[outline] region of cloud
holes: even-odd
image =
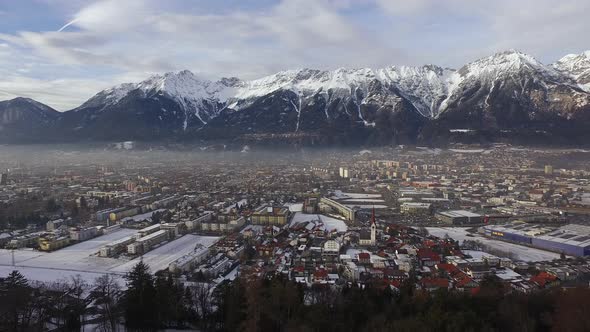
[[[29,97],[51,106],[59,110],[68,110],[79,105],[80,101],[91,97],[98,91],[107,88],[114,83],[110,81],[100,81],[84,79],[61,79],[49,80],[37,79],[16,75],[5,77],[0,81],[0,100],[11,99],[17,97]],[[71,92],[75,89],[76,93]]]
[[[478,57],[509,48],[517,48],[546,60],[554,60],[562,53],[579,52],[587,47],[590,23],[584,16],[590,9],[590,2],[575,0],[552,1],[548,0],[494,1],[472,0],[312,0],[238,1],[239,5],[220,5],[210,1],[106,0],[89,2],[84,0],[37,0],[59,8],[63,16],[60,23],[48,28],[6,33],[0,30],[0,74],[30,97],[37,98],[63,110],[77,106],[89,96],[89,90],[102,87],[106,84],[140,80],[155,72],[189,69],[211,78],[233,75],[246,79],[257,78],[280,70],[304,67],[327,69],[342,67],[376,67],[395,65],[433,63],[445,66],[459,66]],[[6,82],[5,93],[19,94],[17,89],[8,87]],[[75,82],[68,93],[63,82]],[[26,84],[38,84],[42,89]]]
[[[458,57],[462,54],[472,56],[476,54],[482,55],[511,48],[519,49],[550,61],[555,60],[555,56],[569,51],[578,52],[587,48],[590,40],[586,33],[590,30],[590,21],[585,17],[590,8],[590,2],[583,0],[562,0],[557,2],[550,0],[498,0],[494,1],[478,0],[414,0],[410,1],[398,0],[375,0],[376,4],[387,14],[403,21],[409,26],[408,33],[414,33],[428,39],[430,34],[443,41],[450,42],[457,40],[452,46],[456,48],[453,55]],[[434,26],[436,30],[423,34],[427,26]],[[449,53],[440,47],[436,53],[444,55]]]

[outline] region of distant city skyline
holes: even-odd
[[[590,2],[573,0],[556,2],[545,0],[501,1],[435,0],[402,1],[398,0],[309,0],[215,1],[157,0],[95,1],[63,0],[2,1],[0,8],[0,100],[21,96],[33,98],[62,111],[75,107],[99,91],[119,83],[141,81],[151,74],[186,69],[208,78],[232,75],[249,80],[286,69],[303,68],[333,69],[339,67],[380,67],[392,65],[420,65],[429,63],[456,68],[475,59],[508,49],[516,49],[534,56],[544,63],[550,63],[569,53],[580,53],[590,48],[587,33],[590,29],[590,23],[584,16],[590,9]]]

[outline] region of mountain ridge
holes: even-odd
[[[590,92],[590,51],[577,55],[567,55],[553,64],[545,65],[529,55],[515,50],[509,50],[476,60],[456,70],[432,65],[415,67],[393,66],[376,69],[369,68],[324,70],[310,69],[285,70],[256,80],[245,81],[235,77],[216,80],[204,79],[187,70],[156,75],[138,83],[126,83],[101,91],[77,108],[61,113],[53,124],[63,140],[156,139],[175,137],[206,139],[213,137],[227,139],[267,134],[308,133],[321,136],[334,135],[341,138],[351,133],[363,142],[384,143],[424,140],[435,142],[447,130],[466,127],[473,130],[499,132],[518,129],[555,132],[553,126],[572,126],[577,133],[589,118]]]

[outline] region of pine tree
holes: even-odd
[[[29,324],[29,319],[27,313],[32,300],[32,290],[29,286],[28,280],[18,271],[14,270],[0,283],[0,316],[2,316],[2,323],[0,326],[0,330],[21,331],[25,329]]]
[[[149,266],[141,261],[133,267],[126,277],[128,287],[124,294],[123,301],[122,301],[125,320],[125,324],[129,330],[146,331],[153,331],[159,329],[158,314],[158,305],[156,295],[156,291],[153,278],[149,270]]]

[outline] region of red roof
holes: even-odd
[[[399,289],[401,285],[401,282],[398,280],[392,279],[394,280],[388,280],[389,284],[394,287]]]
[[[460,287],[460,288],[464,287],[473,281],[474,280],[469,277],[464,277],[464,278],[460,280],[456,283],[456,287]]]
[[[439,262],[441,261],[440,255],[434,252],[430,249],[426,248],[423,248],[419,249],[417,254],[420,259],[422,260],[426,259]]]
[[[538,275],[531,277],[530,281],[536,284],[541,287],[545,287],[547,283],[548,284],[558,279],[556,276],[543,271],[544,272],[540,272]]]
[[[358,256],[359,259],[370,259],[370,255],[369,253],[361,252],[363,253],[359,253]]]
[[[421,280],[420,279],[420,284],[425,287],[428,288],[436,288],[434,287],[441,288],[448,288],[449,286],[449,280],[444,278],[425,278]]]
[[[314,272],[314,278],[319,279],[324,279],[328,277],[328,273],[325,269],[321,269]]]

